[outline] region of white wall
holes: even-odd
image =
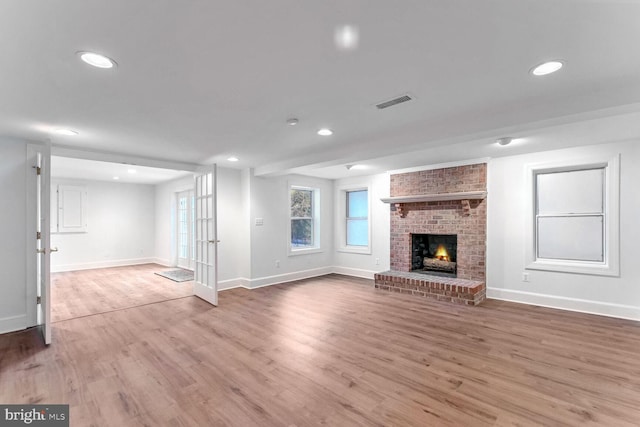
[[[0,247],[0,270],[2,274],[0,278],[0,333],[27,327],[26,310],[26,224],[27,208],[26,185],[26,142],[5,138],[0,138],[0,205],[0,234],[2,243]]]
[[[292,175],[274,177],[250,177],[250,216],[251,274],[249,288],[268,284],[325,274],[332,272],[334,249],[333,244],[333,181],[324,179]],[[288,255],[288,225],[290,208],[289,203],[289,185],[309,186],[320,189],[320,216],[321,252],[296,255]],[[264,223],[261,227],[255,225],[255,218],[262,218]],[[279,268],[275,265],[279,260]]]
[[[155,190],[153,185],[132,184],[86,180],[52,179],[52,185],[82,185],[87,187],[87,213],[88,233],[51,233],[51,247],[58,247],[59,251],[51,255],[52,272],[137,264],[152,262],[154,255]]]
[[[218,270],[219,290],[240,286],[250,288],[333,272],[334,248],[334,231],[333,227],[334,209],[334,189],[332,180],[299,176],[255,177],[252,170],[239,170],[218,168]],[[289,256],[287,244],[289,238],[287,231],[289,208],[288,184],[318,187],[321,195],[321,253]],[[156,243],[155,252],[157,261],[167,265],[175,265],[175,193],[193,187],[193,181],[190,177],[173,181],[156,186]],[[255,226],[255,218],[263,218],[263,226]]]
[[[236,237],[241,241],[242,255],[238,261],[241,274],[240,277],[242,280],[235,284],[228,284],[229,287],[236,286],[244,286],[248,287],[250,283],[249,281],[252,276],[251,249],[251,185],[253,173],[253,169],[245,169],[241,171],[240,183],[241,187],[240,192],[241,200],[240,211],[236,213],[240,220],[243,226],[238,232]]]
[[[249,225],[248,220],[248,207],[244,198],[241,175],[241,171],[233,169],[218,168],[217,173],[218,180],[217,193],[217,211],[218,246],[218,272],[219,290],[237,285],[237,279],[248,277],[247,262],[250,252],[248,244]]]
[[[222,168],[217,168],[217,180],[218,241],[218,272],[219,288],[223,289],[239,285],[241,280],[248,276],[247,268],[249,255],[248,238],[248,221],[245,212],[249,210],[244,195],[240,170]],[[155,212],[155,254],[156,262],[169,266],[177,265],[176,206],[176,193],[194,188],[194,181],[192,176],[188,176],[179,179],[156,185]]]
[[[638,188],[640,181],[640,142],[625,142],[568,149],[493,159],[489,162],[488,175],[488,216],[487,277],[488,297],[628,318],[640,319],[640,271],[637,267],[640,237],[640,192]],[[525,168],[527,164],[579,159],[593,155],[602,155],[608,158],[621,153],[620,234],[621,272],[620,277],[612,277],[528,270],[531,282],[523,282],[522,277],[525,267],[525,230],[528,225],[527,198],[531,196],[531,191],[526,184]]]
[[[370,223],[371,231],[370,239],[371,254],[341,252],[339,248],[342,236],[337,235],[345,230],[338,226],[337,221],[343,221],[344,212],[335,212],[334,217],[336,234],[334,236],[335,246],[337,250],[334,257],[334,272],[373,279],[375,273],[388,270],[390,266],[390,206],[379,199],[390,196],[390,175],[385,173],[371,176],[347,178],[334,181],[334,202],[336,207],[343,205],[338,198],[345,197],[342,188],[368,186],[370,193]]]

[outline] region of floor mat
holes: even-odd
[[[183,269],[174,269],[176,270],[171,270],[160,272],[156,272],[156,274],[174,281],[177,282],[191,281],[194,280],[194,272],[189,270]]]

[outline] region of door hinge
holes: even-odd
[[[41,304],[41,296],[37,296],[37,304]]]
[[[36,235],[37,233],[37,240],[40,240],[41,238],[41,232],[37,232]]]

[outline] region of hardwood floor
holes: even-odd
[[[155,264],[142,265],[55,273],[51,275],[52,303],[52,322],[100,313],[193,295],[192,282],[175,282],[154,273],[172,269]]]
[[[52,347],[44,348],[35,330],[0,336],[0,403],[46,402],[71,404],[71,426],[317,426],[496,426],[567,425],[640,426],[640,323],[490,300],[478,307],[459,306],[374,290],[371,281],[334,275],[253,290],[237,289],[221,292],[217,309],[193,296],[54,323]]]

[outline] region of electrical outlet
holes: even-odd
[[[375,265],[380,265],[380,260],[381,259],[377,258],[375,260]]]
[[[275,263],[275,267],[278,268],[280,267],[280,260],[276,260]]]
[[[524,282],[528,282],[530,281],[530,277],[528,272],[523,272],[522,277],[522,281]]]

